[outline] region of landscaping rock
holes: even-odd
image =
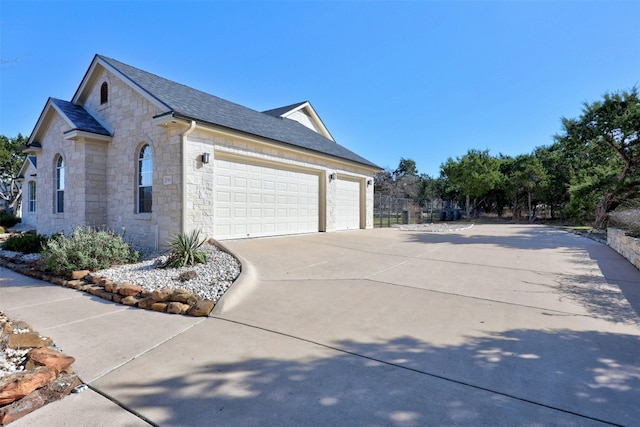
[[[28,360],[26,365],[26,369],[30,370],[41,366],[45,366],[51,368],[57,373],[73,373],[69,371],[71,364],[75,363],[75,358],[66,355],[50,348],[45,347],[43,348],[37,348],[30,351],[28,355]]]
[[[41,337],[39,333],[33,332],[29,332],[25,333],[21,333],[17,334],[13,333],[8,335],[7,346],[12,349],[19,349],[32,348],[45,347],[51,344],[52,340],[48,338]]]
[[[128,306],[135,306],[139,303],[140,299],[135,297],[136,296],[127,296],[123,298],[122,297],[121,303]]]
[[[167,307],[167,312],[173,314],[186,314],[190,307],[190,305],[179,302],[170,302]]]
[[[204,316],[208,316],[214,308],[215,302],[211,300],[199,300],[188,310],[187,314],[191,316],[197,316],[195,317]]]
[[[170,288],[163,288],[158,290],[154,290],[151,294],[151,299],[152,297],[155,301],[162,302],[163,302],[171,300],[174,290]]]
[[[39,367],[32,371],[18,372],[11,374],[0,379],[0,406],[11,403],[26,396],[35,390],[48,384],[56,378],[57,374],[53,369],[46,367]]]
[[[134,285],[129,282],[122,282],[119,287],[118,289],[118,293],[123,296],[127,297],[128,296],[133,296],[139,294],[141,291],[141,287],[139,286]]]
[[[77,271],[73,271],[71,274],[71,279],[73,280],[77,280],[82,279],[87,276],[91,272],[88,270],[81,270]]]

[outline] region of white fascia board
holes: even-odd
[[[75,94],[71,102],[75,104],[82,105],[79,102],[83,96],[97,69],[98,65],[102,67],[117,77],[131,87],[132,89],[161,110],[165,110],[169,107],[160,101],[141,88],[127,77],[114,68],[96,55]]]
[[[287,112],[281,115],[281,117],[286,118],[298,111],[303,110],[310,116],[320,131],[320,133],[328,139],[335,142],[334,138],[332,136],[309,101],[307,101],[294,108]]]
[[[40,128],[46,121],[53,105],[50,97],[46,103],[39,117],[27,143],[29,145],[34,142],[36,142],[37,137],[40,131]]]
[[[72,140],[76,141],[82,139],[92,140],[95,141],[110,142],[112,139],[112,137],[108,135],[103,135],[85,131],[75,129],[64,133],[64,138],[67,140]]]

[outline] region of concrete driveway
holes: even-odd
[[[549,425],[640,425],[640,271],[603,244],[548,227],[518,225],[479,225],[464,231],[441,234],[382,229],[224,242],[244,262],[245,272],[208,319],[195,319],[127,308],[9,273],[0,282],[0,308],[9,315],[29,321],[42,333],[51,337],[64,351],[76,357],[75,371],[94,389],[68,397],[16,422],[15,426],[58,425],[148,425],[300,426]]]

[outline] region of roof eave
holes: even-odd
[[[198,124],[211,128],[250,136],[257,139],[280,145],[284,145],[297,151],[307,152],[326,157],[330,157],[339,161],[358,165],[374,171],[384,170],[373,163],[366,163],[341,157],[316,150],[295,145],[290,143],[269,138],[263,136],[213,123],[207,122],[199,119],[175,112],[171,112],[170,117],[179,120],[190,121],[194,121]],[[158,117],[166,116],[168,114],[164,114]],[[164,120],[168,122],[172,120]]]

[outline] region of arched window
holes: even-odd
[[[65,177],[64,162],[62,156],[59,156],[56,163],[56,171],[55,212],[58,213],[64,213],[64,195]]]
[[[34,181],[29,181],[28,186],[28,211],[31,212],[35,212],[36,210],[36,182]]]
[[[138,159],[138,212],[143,213],[152,212],[152,180],[153,176],[152,169],[152,154],[151,147],[147,144],[141,148]]]
[[[108,84],[107,82],[103,82],[101,86],[100,95],[100,103],[101,105],[107,103],[108,101]]]

